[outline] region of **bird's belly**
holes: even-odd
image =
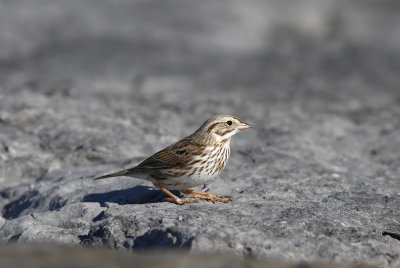
[[[205,168],[201,169],[199,168],[194,172],[189,172],[180,176],[169,176],[164,180],[158,183],[168,189],[175,190],[184,190],[205,184],[212,180],[221,173],[223,167],[218,170],[213,168],[208,168],[210,169]]]
[[[200,162],[204,159],[198,158],[193,159],[193,162],[197,162],[189,169],[178,171],[172,169],[163,171],[164,178],[161,182],[159,179],[156,183],[168,189],[174,190],[184,190],[204,184],[208,182],[214,178],[221,173],[224,168],[229,157],[229,146],[223,148],[209,158],[204,164]]]
[[[159,184],[170,190],[184,190],[188,189],[205,184],[211,180],[216,177],[217,174],[211,175],[199,175],[195,174],[197,175],[186,176],[176,177],[170,177],[164,181],[160,182]]]
[[[189,177],[185,178],[185,180],[187,180],[191,186],[192,187],[198,186],[206,183],[215,178],[219,173],[217,174],[195,174]]]

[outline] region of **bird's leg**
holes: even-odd
[[[230,199],[226,198],[220,198],[210,193],[202,192],[191,190],[187,190],[183,193],[187,194],[191,194],[195,196],[196,198],[205,199],[210,201],[214,203],[216,202],[220,202],[227,203],[231,201]]]
[[[154,185],[157,187],[163,192],[167,195],[171,197],[172,198],[166,198],[165,200],[169,202],[174,203],[181,205],[188,203],[192,203],[200,201],[197,199],[192,199],[184,200],[171,193],[170,191],[163,187],[157,184]]]

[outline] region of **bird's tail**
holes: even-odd
[[[125,169],[127,170],[123,170],[113,173],[109,174],[94,178],[93,180],[97,180],[102,179],[113,177],[124,176],[128,174],[129,173],[129,169]]]

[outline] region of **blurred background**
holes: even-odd
[[[276,245],[282,243],[282,248],[257,250],[242,253],[259,257],[279,256],[297,261],[308,256],[317,262],[335,260],[365,261],[380,265],[400,264],[400,253],[381,237],[380,229],[400,233],[396,209],[399,203],[400,137],[400,0],[205,0],[201,1],[169,0],[0,0],[0,207],[2,211],[1,225],[13,226],[10,220],[26,215],[54,211],[71,203],[85,201],[86,194],[125,189],[132,186],[132,180],[125,180],[119,184],[95,185],[82,179],[117,167],[134,165],[150,154],[193,132],[210,116],[219,113],[236,115],[253,125],[252,130],[233,140],[233,156],[223,178],[231,184],[215,183],[215,193],[240,196],[237,189],[246,189],[250,192],[265,191],[259,195],[281,197],[282,210],[271,200],[260,199],[259,204],[264,210],[277,209],[275,216],[290,221],[281,229],[300,228],[290,211],[295,206],[305,206],[300,214],[306,222],[311,218],[309,210],[310,197],[322,212],[321,221],[329,219],[324,206],[332,206],[332,218],[353,217],[341,212],[346,209],[366,212],[357,224],[351,221],[347,224],[358,231],[343,231],[340,223],[331,226],[342,239],[337,244],[340,254],[334,253],[330,234],[324,233],[326,222],[316,223],[315,236],[329,238],[315,249],[315,240],[305,235],[308,247],[295,248],[291,232],[275,231],[276,225],[271,218],[260,220],[256,228]],[[394,207],[381,214],[371,213],[367,205],[373,203],[380,208]],[[45,236],[34,232],[21,236],[37,241],[46,240]],[[19,229],[6,234],[0,230],[0,240],[20,236]],[[84,236],[93,244],[103,247],[109,241]],[[129,191],[114,199],[130,203]],[[356,234],[373,242],[354,244]],[[296,195],[286,197],[287,187],[296,186]],[[74,232],[72,245],[83,243]],[[55,242],[66,237],[56,229]],[[122,242],[111,247],[124,248],[129,244]],[[237,204],[247,211],[246,200]],[[85,224],[94,229],[91,217]],[[194,241],[198,234],[189,234],[190,239]],[[271,225],[267,231],[262,226],[267,223]],[[281,233],[289,240],[282,242]],[[350,241],[344,247],[341,241]],[[364,196],[373,197],[366,202]]]
[[[45,80],[50,88],[58,86],[63,82],[65,87],[83,87],[95,78],[98,82],[92,91],[114,90],[115,92],[136,91],[145,85],[152,91],[165,91],[178,90],[189,91],[195,88],[215,90],[259,89],[270,90],[276,80],[280,81],[281,77],[306,80],[311,78],[302,76],[304,68],[310,68],[319,63],[324,68],[342,68],[343,74],[361,72],[360,68],[368,68],[373,74],[377,53],[397,53],[400,36],[399,2],[394,0],[372,1],[343,0],[329,1],[305,0],[300,1],[256,0],[242,1],[238,0],[204,1],[130,1],[126,0],[108,1],[74,0],[68,1],[52,0],[12,1],[2,0],[0,8],[0,42],[1,76],[3,87],[9,83],[33,83],[37,80]],[[153,76],[162,76],[168,82],[154,88],[146,83]],[[316,59],[314,53],[320,53],[324,58],[315,63]],[[202,85],[193,85],[192,79]],[[282,68],[289,69],[282,75]],[[344,59],[332,60],[340,56]],[[397,62],[394,56],[393,65]]]
[[[63,166],[90,165],[130,158],[148,153],[152,148],[139,147],[137,153],[127,151],[125,142],[115,144],[107,138],[113,133],[115,140],[122,140],[127,137],[141,141],[154,142],[161,134],[165,145],[199,126],[208,116],[218,113],[231,113],[249,120],[258,120],[261,127],[267,126],[266,120],[271,120],[275,113],[287,109],[313,114],[323,112],[339,113],[349,109],[357,116],[365,112],[364,106],[386,106],[399,103],[400,31],[400,3],[395,0],[372,1],[342,0],[322,1],[314,0],[290,1],[268,0],[185,1],[75,0],[1,0],[0,5],[0,120],[23,122],[23,128],[39,138],[33,144],[22,137],[13,151],[12,146],[1,154],[4,161],[15,160],[2,167],[3,181],[8,173],[16,179],[38,177],[50,170]],[[133,124],[149,128],[143,132],[125,133],[108,131],[119,127],[108,123],[119,120],[119,124]],[[17,158],[26,159],[34,151],[42,151],[29,168],[14,164]],[[119,148],[109,156],[93,152],[94,143],[98,151],[106,151],[114,146]],[[103,125],[95,131],[89,129],[82,135],[78,132],[91,125]],[[84,152],[85,156],[69,156],[75,148],[80,148],[75,154]],[[90,138],[96,139],[88,146],[78,146]],[[64,138],[54,129],[60,127],[61,121]],[[182,132],[181,125],[188,125]],[[46,126],[39,127],[44,121]]]

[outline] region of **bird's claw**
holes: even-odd
[[[183,199],[179,198],[175,200],[176,199],[170,198],[166,198],[163,200],[180,205],[182,205],[186,204],[199,202],[199,199]]]
[[[220,202],[225,203],[229,203],[231,200],[227,198],[222,198],[214,196],[210,197],[206,197],[202,198],[205,199],[213,203]]]
[[[194,195],[195,198],[204,199],[213,203],[220,202],[225,203],[229,203],[231,200],[227,198],[221,198],[214,195],[210,193],[201,192],[190,190],[188,190],[184,193]]]
[[[216,197],[213,199],[208,201],[214,202],[212,203],[218,202],[227,203],[231,202],[231,200],[227,198],[222,198]]]

